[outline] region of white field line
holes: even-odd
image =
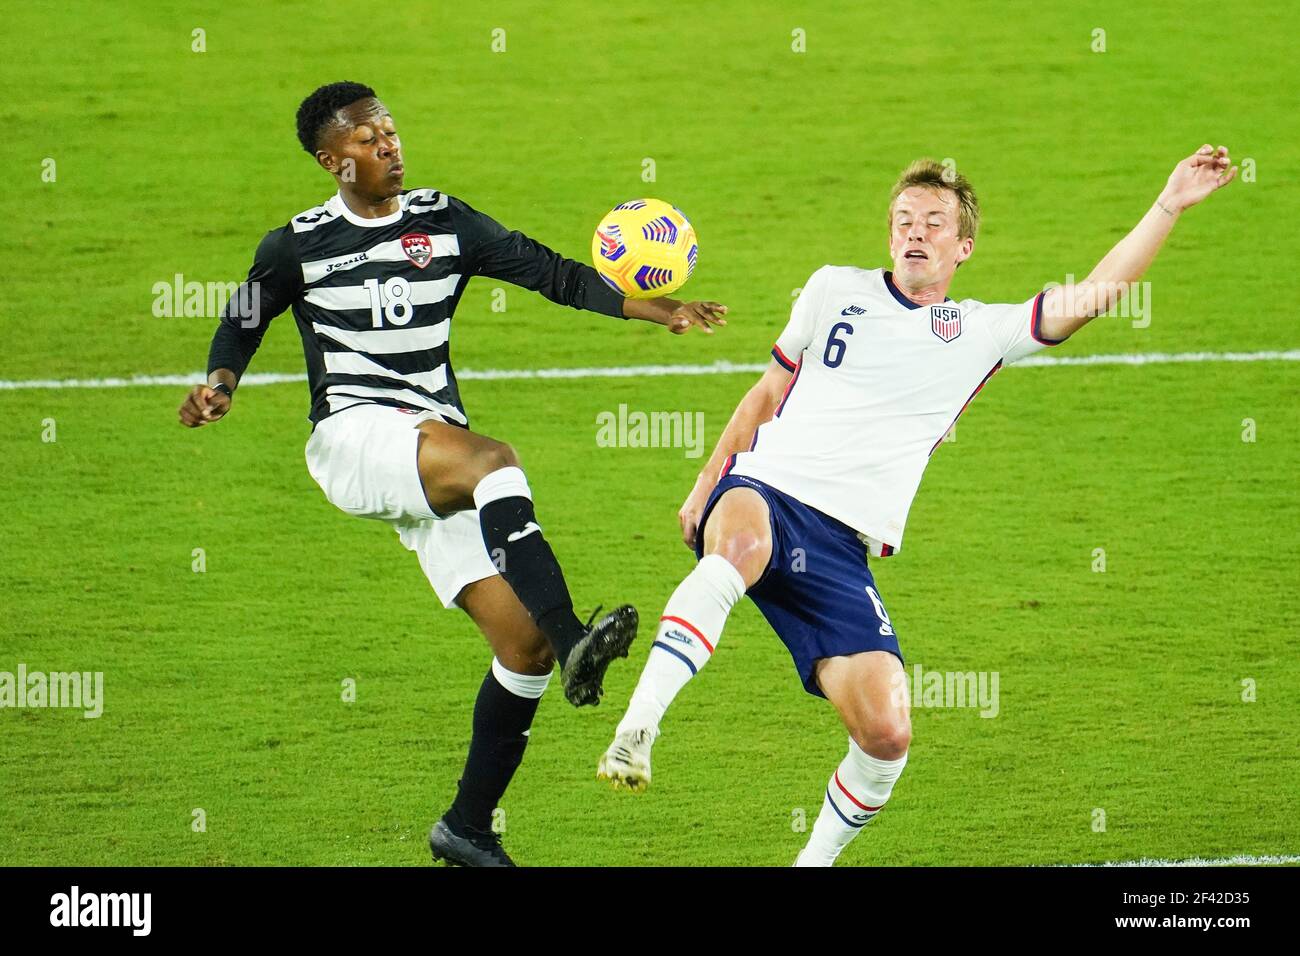
[[[1067,865],[1081,867],[1211,867],[1224,866],[1261,866],[1300,865],[1300,855],[1236,855],[1229,857],[1209,859],[1197,857],[1181,860],[1174,860],[1145,858],[1136,860],[1107,862],[1094,864],[1084,863]]]
[[[577,368],[460,370],[455,375],[460,380],[582,379],[730,374],[738,373],[758,374],[768,367],[766,363],[737,363],[718,361],[708,365],[648,365]],[[1133,365],[1224,362],[1300,361],[1300,350],[1232,352],[1151,353],[1072,356],[1035,355],[1021,360],[1011,367],[1049,367],[1091,365]],[[146,375],[140,374],[124,377],[69,379],[0,380],[0,390],[121,388],[148,386],[185,386],[207,380],[204,373],[197,371],[186,374]],[[241,380],[240,387],[307,381],[304,373],[248,373]]]

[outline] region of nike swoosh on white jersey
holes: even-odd
[[[508,534],[507,542],[513,542],[521,539],[534,532],[540,532],[542,528],[534,522],[529,521],[522,530]]]

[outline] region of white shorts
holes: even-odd
[[[476,509],[441,517],[427,503],[417,465],[418,425],[425,420],[443,420],[437,413],[409,411],[376,404],[360,404],[334,414],[317,424],[305,447],[307,468],[330,502],[348,514],[385,521],[395,529],[403,545],[417,554],[423,571],[446,608],[456,607],[456,597],[467,584],[499,573],[485,550]]]

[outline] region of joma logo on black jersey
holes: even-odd
[[[326,271],[326,275],[338,269],[350,267],[360,262],[367,261],[369,257],[367,251],[342,262],[328,264]]]

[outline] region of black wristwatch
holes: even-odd
[[[224,383],[219,382],[216,385],[210,386],[214,391],[220,392],[226,395],[228,399],[233,400],[233,392],[231,388]]]

